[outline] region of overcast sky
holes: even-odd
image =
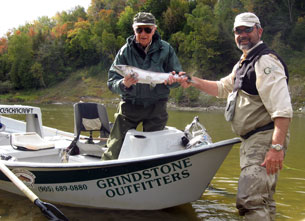
[[[31,22],[38,19],[39,17],[46,16],[51,17],[55,16],[56,12],[68,11],[78,5],[82,6],[86,9],[90,6],[91,0],[0,0],[1,9],[0,14],[0,37],[4,36],[8,30],[13,28],[17,28],[24,25],[28,22]]]

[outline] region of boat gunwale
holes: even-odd
[[[207,145],[203,145],[202,147],[198,147],[189,149],[181,150],[169,153],[141,157],[131,158],[119,160],[99,161],[92,162],[72,163],[47,163],[33,162],[11,161],[1,160],[5,165],[14,168],[20,167],[37,168],[41,168],[50,169],[54,168],[71,169],[79,169],[94,168],[105,167],[103,168],[114,166],[120,166],[125,165],[130,163],[134,163],[148,161],[157,159],[161,159],[179,156],[180,155],[185,155],[185,157],[193,155],[210,150],[220,148],[229,145],[233,145],[241,142],[240,138],[236,137],[234,138],[228,139],[220,141]]]

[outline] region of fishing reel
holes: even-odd
[[[182,137],[182,145],[186,147],[186,149],[192,148],[193,147],[197,147],[201,145],[207,145],[212,143],[212,139],[211,138],[207,132],[206,128],[199,122],[199,118],[200,117],[196,116],[191,123],[186,126],[184,132],[185,136]]]

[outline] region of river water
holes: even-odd
[[[218,221],[223,220],[241,220],[235,207],[235,200],[237,189],[239,173],[239,145],[235,145],[231,151],[202,197],[196,201],[183,205],[167,209],[156,211],[132,211],[102,210],[78,208],[59,206],[57,207],[72,221],[77,221],[88,220],[92,221],[105,220],[176,220],[191,220],[189,221],[200,220]],[[284,168],[280,173],[275,199],[277,203],[277,221],[290,220],[300,220],[305,221],[305,150],[304,146],[305,140],[305,114],[295,114],[290,129],[291,136],[290,143],[286,158],[284,164]],[[235,137],[231,130],[230,125],[224,120],[223,113],[218,111],[214,112],[199,112],[169,111],[169,118],[168,125],[177,127],[179,129],[183,130],[186,125],[191,122],[194,116],[199,116],[200,121],[207,129],[214,142]],[[0,191],[0,221],[41,221],[46,220],[38,208],[31,203],[27,198],[2,191]],[[73,109],[72,105],[41,105],[43,120],[43,124],[51,127],[55,127],[62,130],[73,132]],[[108,108],[109,121],[113,121],[114,108]]]

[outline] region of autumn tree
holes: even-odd
[[[72,65],[77,68],[84,67],[84,66],[96,63],[95,61],[96,57],[95,48],[91,40],[91,26],[88,20],[86,21],[85,21],[81,19],[79,21],[74,24],[74,29],[70,30],[67,37],[69,42],[68,47],[68,51],[70,60]]]

